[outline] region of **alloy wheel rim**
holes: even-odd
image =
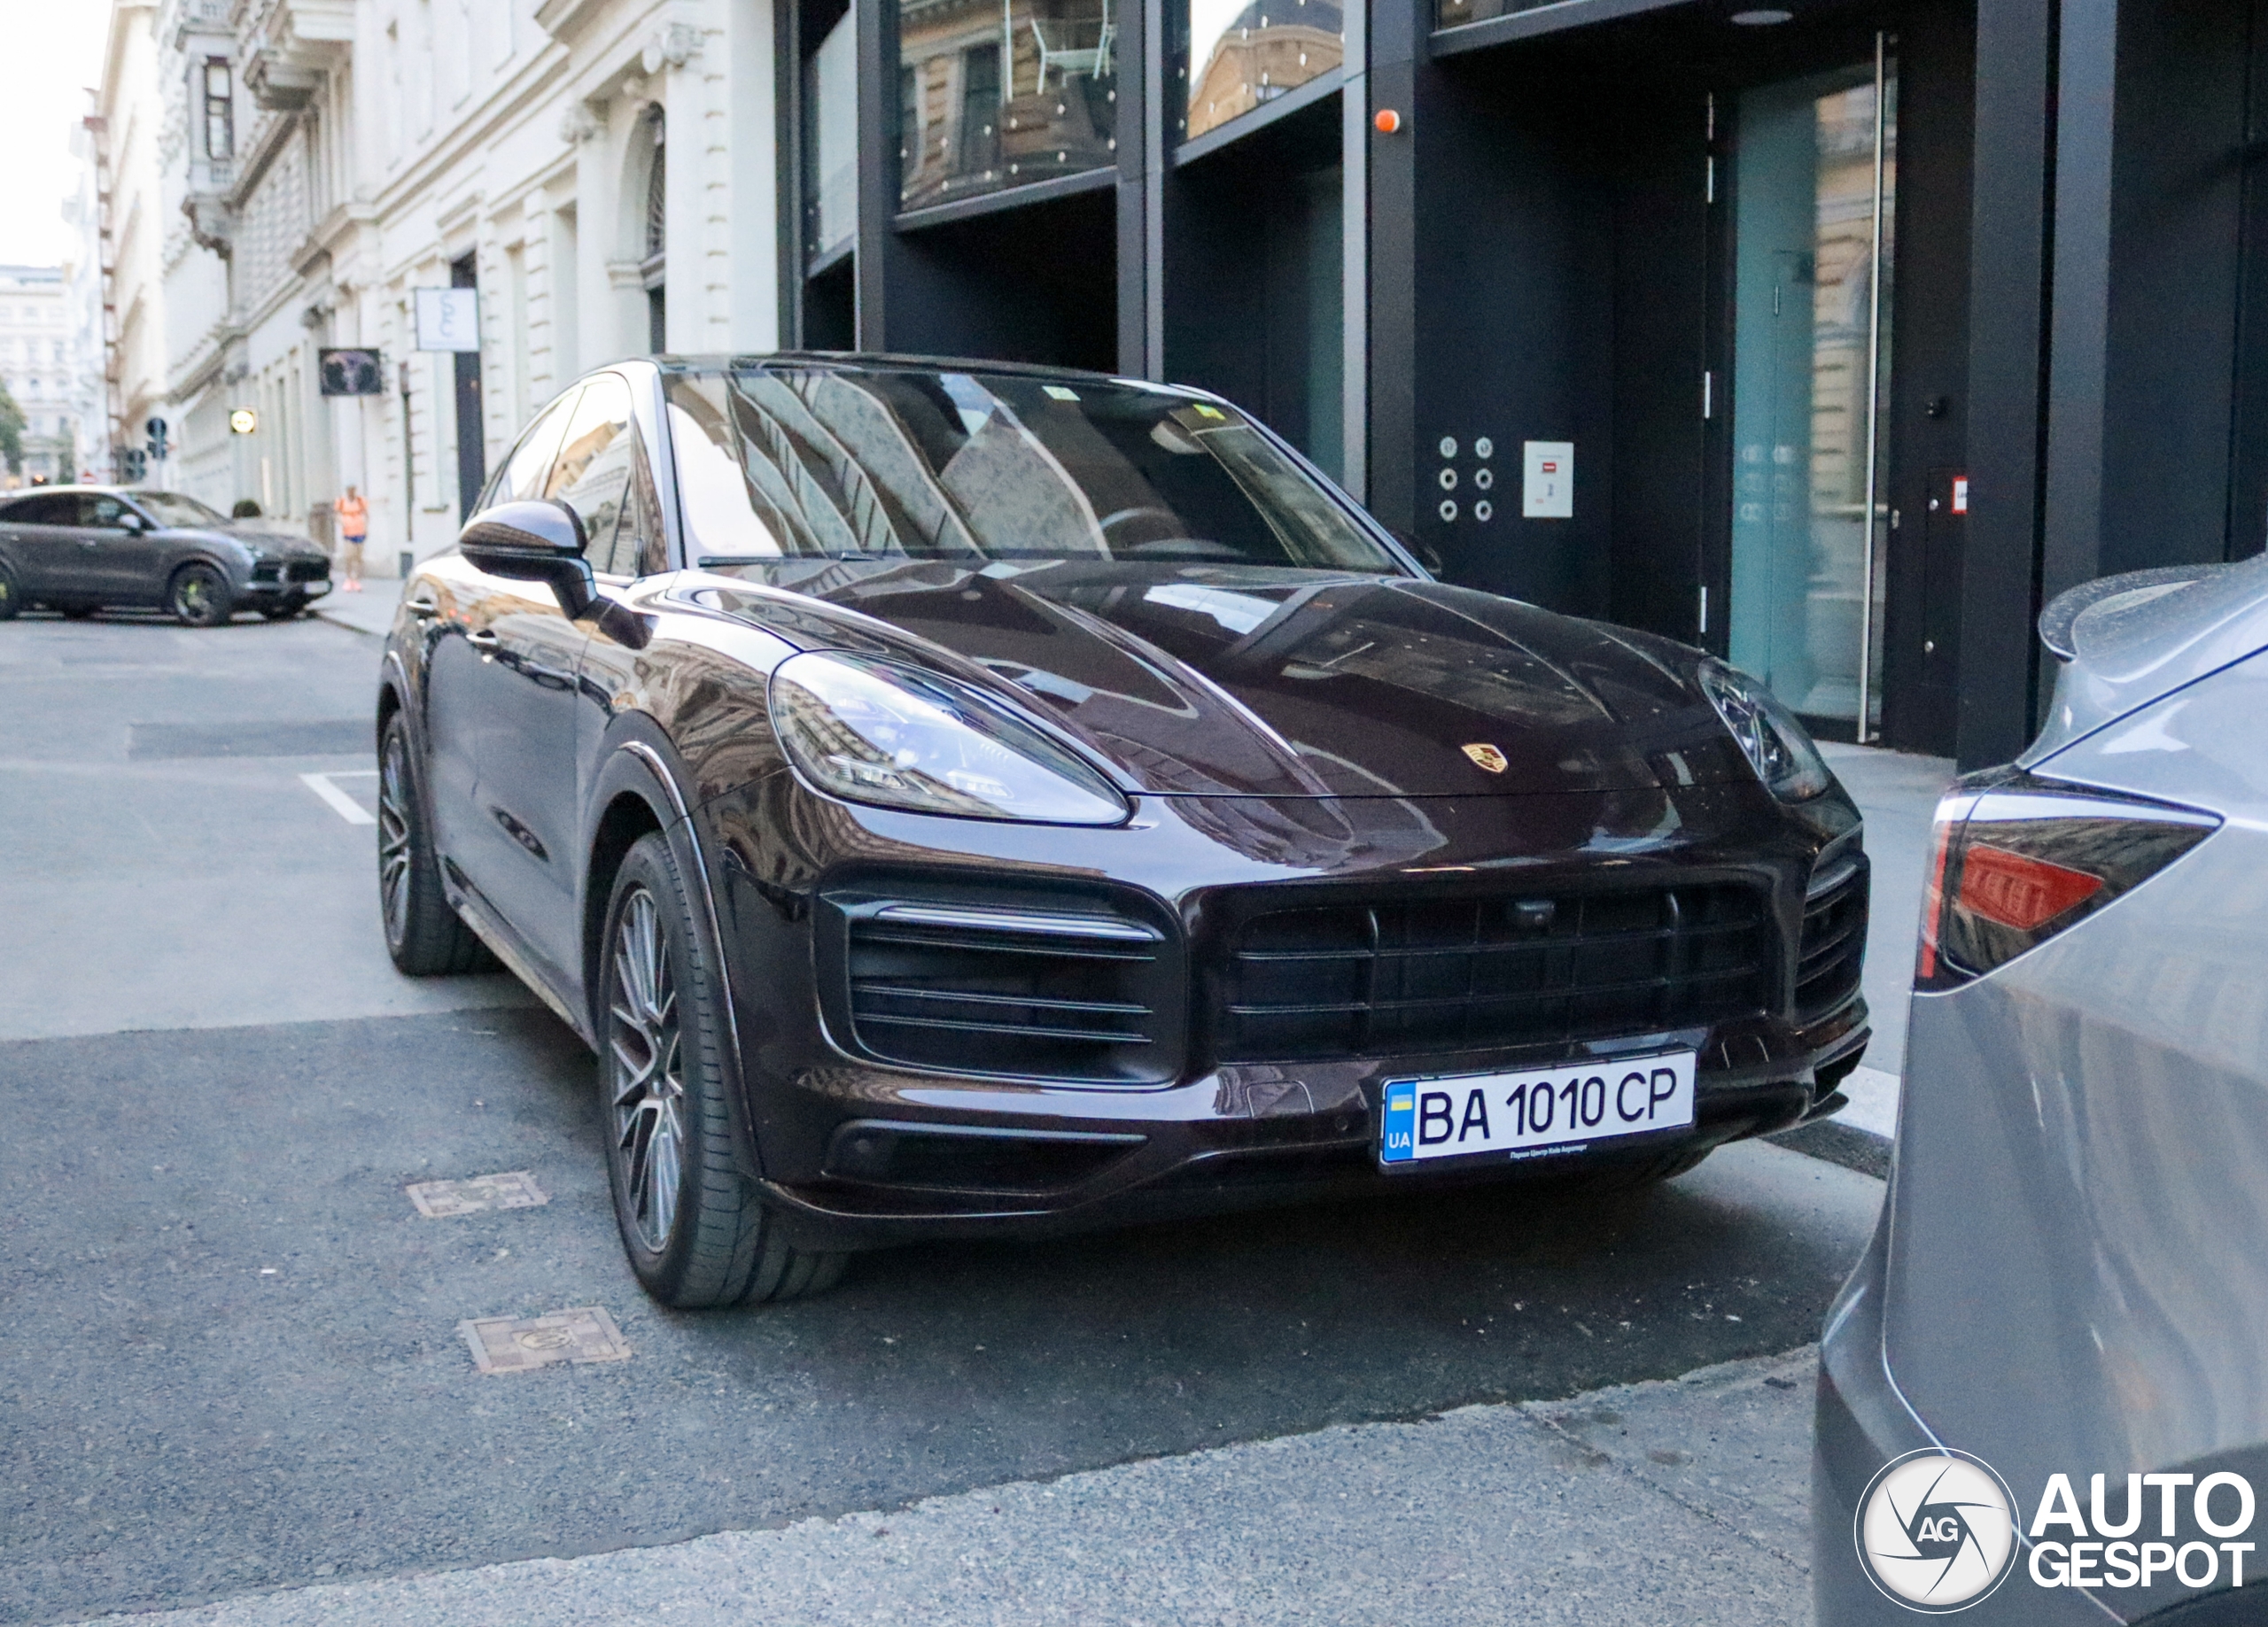
[[[211,597],[209,580],[200,572],[192,572],[183,579],[179,593],[180,602],[184,608],[194,614],[200,615],[206,613]]]
[[[622,1174],[629,1220],[643,1249],[659,1254],[670,1240],[677,1211],[682,1160],[684,1095],[677,996],[656,901],[642,886],[628,895],[618,919],[614,952],[615,986],[610,1009],[609,1061],[615,1145]]]
[[[406,939],[409,887],[410,845],[406,751],[400,732],[389,735],[382,761],[378,803],[379,869],[384,925],[390,946],[399,949]]]

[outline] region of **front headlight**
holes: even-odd
[[[817,787],[846,800],[920,812],[1021,822],[1099,825],[1122,824],[1131,813],[1126,801],[1095,769],[1004,706],[951,678],[902,664],[841,652],[798,654],[779,663],[770,682],[769,708],[776,732],[790,760]]]
[[[1821,794],[1831,782],[1831,774],[1803,725],[1790,710],[1761,683],[1716,662],[1706,662],[1697,673],[1701,686],[1766,786],[1778,799],[1793,803]]]

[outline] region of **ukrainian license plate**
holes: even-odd
[[[1543,1071],[1387,1081],[1379,1160],[1389,1166],[1491,1152],[1519,1156],[1544,1151],[1567,1151],[1633,1135],[1687,1127],[1694,1123],[1696,1052],[1682,1051],[1577,1063]]]

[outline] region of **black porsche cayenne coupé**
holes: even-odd
[[[1859,988],[1868,881],[1858,814],[1796,721],[1756,683],[1687,647],[1440,583],[1266,428],[1203,392],[1006,365],[833,356],[626,362],[588,375],[539,416],[493,479],[459,545],[407,584],[378,694],[384,929],[398,965],[434,973],[500,957],[598,1051],[615,1204],[627,1252],[649,1293],[679,1306],[785,1298],[826,1286],[850,1251],[916,1237],[1050,1229],[1288,1197],[1554,1172],[1625,1183],[1679,1173],[1723,1141],[1786,1127],[1821,1108],[1868,1037]]]

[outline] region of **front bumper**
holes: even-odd
[[[1820,878],[1858,854],[1858,816],[1840,796],[1792,810],[1739,786],[1427,803],[1383,798],[1271,809],[1264,799],[1152,799],[1129,828],[1100,833],[898,815],[820,801],[783,774],[711,800],[695,817],[726,943],[750,1134],[743,1156],[803,1243],[850,1249],[949,1236],[1037,1235],[1329,1194],[1384,1194],[1565,1174],[1576,1166],[1658,1166],[1725,1142],[1791,1127],[1821,1103],[1868,1042],[1867,1010],[1856,989],[1799,1019],[1795,954]],[[1223,1042],[1223,956],[1255,896],[1275,908],[1391,888],[1458,898],[1514,887],[1520,890],[1741,880],[1767,895],[1787,980],[1783,996],[1697,1021],[1628,1022],[1604,1039],[1484,1048],[1367,1046],[1358,1057],[1284,1061],[1223,1060],[1288,1053]],[[1000,909],[1115,905],[1117,919],[1146,924],[1171,965],[1161,985],[1186,990],[1185,1020],[1119,1079],[988,1075],[983,1042],[928,1065],[879,1055],[855,1037],[840,924],[884,895],[921,898],[925,912],[976,896]],[[1531,1070],[1682,1049],[1697,1052],[1694,1125],[1539,1157],[1501,1152],[1385,1170],[1378,1160],[1381,1096],[1386,1081]],[[887,1145],[894,1136],[913,1144],[911,1175]]]
[[[812,1247],[867,1247],[952,1236],[1041,1236],[1326,1197],[1358,1198],[1643,1166],[1797,1124],[1833,1089],[1818,1079],[1862,1050],[1869,1034],[1861,1001],[1808,1033],[1760,1022],[1701,1034],[1668,1034],[1569,1057],[1370,1058],[1356,1062],[1228,1065],[1163,1090],[1054,1089],[845,1065],[806,1070],[772,1101],[781,1117],[831,1127],[814,1169],[765,1183],[801,1241]],[[1379,1162],[1379,1104],[1386,1080],[1546,1067],[1565,1061],[1680,1048],[1702,1045],[1693,1126],[1534,1156],[1492,1153],[1389,1170]],[[1009,1149],[1006,1163],[1015,1167],[1018,1143],[1042,1151],[1070,1176],[1042,1189],[1014,1192],[859,1179],[846,1152],[863,1136],[894,1135],[922,1141],[971,1134]]]
[[[290,602],[310,602],[330,593],[333,585],[328,576],[328,562],[322,562],[326,575],[308,578],[291,580],[291,571],[299,562],[288,562],[271,567],[265,564],[254,567],[247,577],[236,585],[236,596],[240,604],[253,606]]]

